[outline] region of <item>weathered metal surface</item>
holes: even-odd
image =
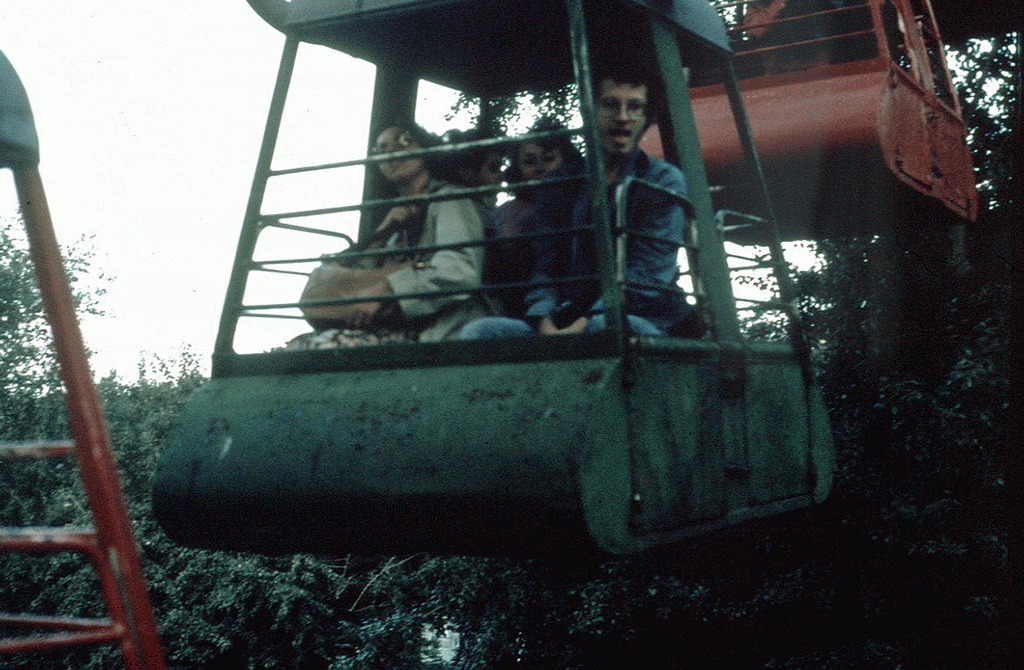
[[[632,506],[628,535],[616,538],[620,552],[644,550],[724,526],[775,513],[782,507],[801,508],[824,499],[830,490],[834,466],[832,440],[825,408],[816,392],[806,392],[799,367],[792,358],[753,358],[740,384],[720,374],[720,368],[708,361],[689,365],[674,361],[640,359],[636,363],[636,384],[627,396]]]
[[[580,472],[593,467],[591,445],[602,426],[623,423],[611,415],[622,407],[605,396],[618,393],[617,364],[605,359],[553,363],[384,370],[331,374],[213,379],[189,404],[159,465],[154,501],[157,517],[170,535],[183,543],[215,547],[287,551],[308,550],[341,552],[456,551],[473,553],[544,552],[558,543],[586,544],[587,529],[580,501]],[[608,486],[599,476],[595,490]]]
[[[779,503],[802,507],[824,496],[831,475],[827,421],[820,406],[814,422],[808,417],[798,365],[752,365],[744,398],[747,415],[731,431],[725,427],[728,390],[714,361],[637,360],[636,383],[624,385],[620,365],[613,358],[421,369],[380,370],[329,375],[213,379],[189,404],[158,467],[153,507],[162,526],[176,541],[195,546],[277,552],[378,553],[441,552],[543,555],[575,549],[629,554],[774,511]]]

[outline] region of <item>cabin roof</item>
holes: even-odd
[[[479,95],[499,95],[519,91],[552,89],[570,82],[574,77],[568,35],[565,0],[292,0],[279,18],[264,17],[282,31],[307,42],[319,43],[377,64],[403,68],[432,81]],[[704,0],[585,0],[592,56],[605,49],[646,49],[647,45],[633,44],[621,38],[646,33],[630,26],[653,15],[673,25],[689,38],[691,59],[730,54],[724,25],[718,13]]]

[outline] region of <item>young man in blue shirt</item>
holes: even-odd
[[[685,328],[695,320],[695,310],[675,288],[678,250],[687,226],[687,207],[680,201],[641,186],[633,188],[627,201],[626,225],[630,231],[644,234],[628,236],[626,255],[626,287],[624,305],[629,331],[639,334],[688,334]],[[651,86],[631,69],[607,69],[597,71],[594,76],[599,145],[610,212],[614,218],[616,188],[628,175],[685,195],[687,187],[682,172],[673,165],[645,154],[638,148],[639,138],[652,121],[650,111]],[[602,298],[594,279],[535,288],[526,295],[527,310],[525,320],[491,316],[468,323],[458,337],[466,339],[530,335],[553,335],[592,332],[605,328]],[[591,231],[553,238],[544,238],[536,247],[532,281],[543,282],[595,274],[597,264]],[[539,201],[537,218],[541,231],[592,226],[590,190],[584,186],[551,186]]]

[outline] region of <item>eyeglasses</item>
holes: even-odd
[[[628,118],[635,119],[639,119],[645,116],[647,109],[647,102],[633,99],[626,100],[622,100],[612,97],[602,97],[597,102],[598,112],[606,116],[617,116],[624,109]]]
[[[412,135],[410,131],[402,131],[393,142],[382,141],[375,144],[370,150],[370,154],[380,154],[405,150],[418,147],[418,144]]]

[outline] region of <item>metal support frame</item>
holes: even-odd
[[[594,103],[595,93],[593,85],[585,15],[582,0],[566,0],[569,28],[569,35],[582,120],[585,129],[584,138],[587,149],[585,157],[587,175],[593,187],[591,193],[591,207],[601,289],[605,305],[606,328],[614,337],[620,355],[627,351],[626,343],[625,318],[622,302],[622,296],[615,278],[616,273],[615,250],[611,219],[606,195],[604,166],[601,159],[599,131]]]
[[[237,248],[215,345],[215,353],[233,352],[233,344],[240,310],[248,279],[248,270],[262,227],[261,208],[268,181],[292,74],[295,64],[299,43],[295,38],[287,37],[284,46],[267,121],[244,217],[243,227]]]

